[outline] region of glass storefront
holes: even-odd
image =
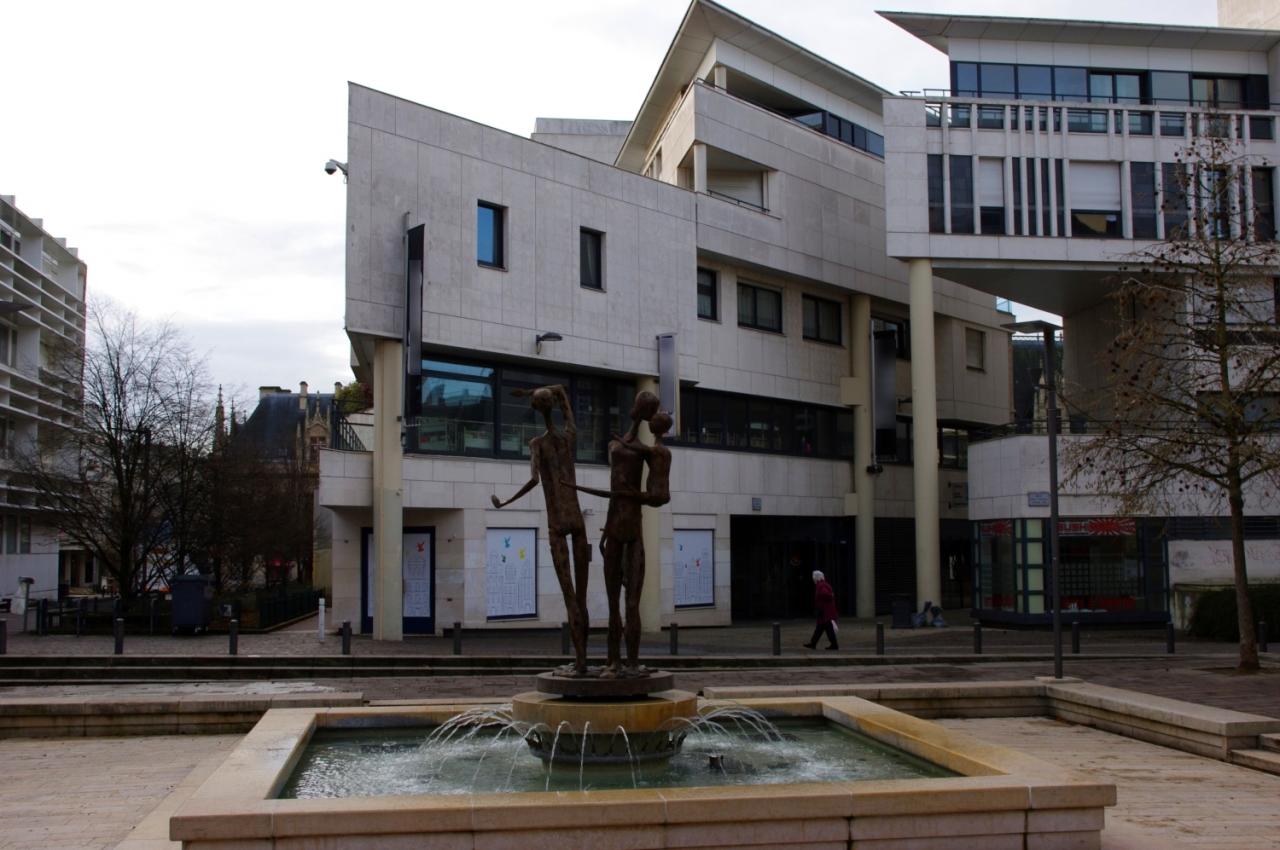
[[[1148,615],[1164,616],[1166,605],[1167,571],[1162,520],[1105,517],[1060,519],[1059,524],[1059,567],[1061,578],[1061,603],[1064,614],[1086,615],[1092,619],[1149,619]],[[1052,589],[1049,579],[1048,520],[1039,519],[1003,519],[974,522],[975,572],[974,606],[981,615],[992,614],[999,620],[1035,622],[1049,617]]]

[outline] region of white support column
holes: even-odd
[[[870,295],[858,293],[852,297],[851,324],[851,364],[853,377],[860,379],[861,402],[854,405],[854,467],[853,474],[857,511],[855,518],[855,574],[856,616],[861,619],[875,616],[874,507],[874,476],[867,470],[873,463],[874,433],[871,405],[871,318]]]
[[[640,613],[642,632],[660,632],[662,624],[661,590],[663,553],[662,528],[662,508],[642,507],[642,538],[645,551],[645,573],[640,602]],[[648,391],[659,395],[659,384],[653,377],[643,376],[636,381],[636,392]],[[653,445],[653,438],[647,423],[642,423],[639,430],[640,441],[647,445]],[[647,474],[646,468],[642,489],[647,485]]]
[[[403,344],[398,340],[381,339],[375,341],[373,370],[374,388],[373,523],[375,561],[373,637],[377,640],[401,641],[403,637],[402,537],[403,533],[401,416],[404,377]]]
[[[908,268],[911,333],[911,389],[913,424],[913,485],[916,555],[917,610],[926,599],[940,605],[939,489],[937,434],[937,413],[932,264],[930,259],[911,259]]]
[[[712,70],[712,82],[715,87],[722,91],[727,90],[727,67],[717,63]]]
[[[707,149],[705,144],[696,142],[693,146],[693,188],[696,193],[706,193],[708,184],[707,171]]]

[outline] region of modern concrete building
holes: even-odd
[[[635,391],[655,388],[677,418],[671,504],[646,513],[645,623],[699,625],[810,614],[810,570],[832,577],[844,613],[887,612],[895,597],[975,609],[986,619],[1031,623],[1045,618],[1046,440],[1025,434],[977,441],[1014,418],[1008,337],[997,296],[1064,316],[1066,379],[1086,388],[1095,376],[1090,354],[1107,341],[1106,281],[1135,250],[1165,238],[1186,214],[1168,191],[1179,152],[1199,133],[1226,131],[1260,161],[1239,185],[1251,217],[1233,224],[1251,239],[1275,233],[1277,141],[1271,79],[1280,78],[1280,32],[1254,30],[896,13],[884,17],[949,55],[952,79],[918,95],[895,95],[708,0],[693,0],[637,114],[628,122],[539,119],[532,141],[356,85],[350,87],[346,321],[357,376],[375,386],[374,451],[322,453],[320,502],[333,512],[332,591],[338,615],[385,639],[458,621],[470,628],[557,624],[564,618],[537,491],[501,512],[490,505],[527,481],[527,442],[541,427],[509,390],[562,382],[579,418],[578,481],[603,487],[608,434],[622,430]],[[1165,620],[1177,588],[1229,580],[1214,565],[1226,544],[1211,507],[1191,505],[1183,516],[1119,518],[1083,484],[1063,496],[1064,603],[1101,620]],[[1253,575],[1280,577],[1280,505],[1252,498]],[[603,519],[604,502],[585,499],[593,543]],[[603,615],[602,581],[594,567],[590,610]]]
[[[1231,238],[1275,240],[1279,149],[1275,81],[1280,79],[1280,32],[1272,31],[884,12],[884,16],[949,56],[952,79],[933,91],[884,100],[888,254],[907,263],[921,281],[935,275],[1063,316],[1065,379],[1087,403],[1108,372],[1097,360],[1112,335],[1115,305],[1106,298],[1122,265],[1195,218],[1197,198],[1179,190],[1186,149],[1205,134],[1229,138],[1240,156],[1229,225]],[[1172,597],[1176,616],[1199,590],[1232,582],[1225,500],[1188,499],[1176,516],[1116,517],[1094,483],[1081,479],[1062,488],[1061,559],[1063,604],[1082,618],[1164,621]],[[1025,622],[1046,617],[1048,445],[1044,437],[1017,435],[969,446],[970,517],[974,522],[975,606],[986,619]],[[1254,580],[1280,580],[1280,502],[1261,485],[1246,500],[1250,577]],[[925,311],[930,288],[921,286],[911,292]]]
[[[50,517],[36,508],[31,490],[16,477],[10,463],[19,447],[39,441],[45,430],[73,423],[79,388],[60,379],[49,359],[67,346],[83,353],[85,341],[86,265],[64,239],[49,235],[40,219],[31,218],[18,209],[13,196],[0,196],[0,514],[4,533],[0,545],[0,597],[10,598],[18,591],[20,577],[30,578],[30,598],[56,598],[60,583],[72,588],[95,586],[98,579],[89,554],[64,542]]]
[[[891,93],[712,2],[694,0],[632,122],[539,121],[532,141],[354,84],[349,103],[346,322],[356,375],[375,387],[374,451],[322,451],[320,503],[333,513],[332,592],[335,615],[387,640],[457,622],[473,628],[560,624],[565,615],[549,555],[540,490],[499,512],[489,498],[509,496],[528,479],[528,440],[542,429],[515,389],[559,382],[569,388],[579,432],[578,481],[604,487],[609,433],[622,430],[636,390],[654,388],[677,417],[670,505],[646,513],[645,623],[698,625],[811,614],[811,569],[825,570],[849,615],[888,611],[893,594],[967,608],[971,594],[965,460],[969,430],[1009,421],[1008,338],[992,295],[909,269],[886,254],[886,183],[881,102]],[[606,613],[599,563],[593,564],[589,606],[598,623]],[[583,497],[593,546],[603,525],[604,501]]]

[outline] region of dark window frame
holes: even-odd
[[[697,318],[712,321],[719,321],[719,291],[720,285],[719,274],[716,270],[700,266],[696,268],[697,284]],[[710,313],[703,313],[702,308],[702,298],[705,294],[710,304]],[[704,274],[709,276],[709,284],[704,286],[704,282],[702,278]]]
[[[506,270],[506,219],[507,207],[494,203],[478,199],[477,204],[476,235],[476,254],[477,264],[482,267],[501,270]],[[491,238],[493,247],[492,259],[485,259],[481,257],[480,229],[482,225],[480,217],[480,210],[489,210],[493,215],[493,232]]]
[[[784,325],[783,308],[783,291],[748,281],[738,280],[738,326],[766,332],[782,334]],[[768,293],[777,297],[777,328],[759,322],[759,293]],[[749,295],[751,303],[750,316],[745,321],[743,315],[742,300],[745,295]]]
[[[872,313],[871,318],[871,328],[873,333],[880,331],[895,331],[895,347],[896,359],[910,361],[910,323],[907,318],[879,315]],[[880,327],[875,326],[878,321]]]
[[[579,283],[582,288],[601,292],[605,291],[605,236],[604,232],[581,226],[579,242]],[[590,280],[591,274],[590,266],[587,262],[588,243],[594,242],[595,259],[594,280]]]
[[[802,297],[802,338],[807,341],[812,341],[830,345],[843,346],[843,306],[841,302],[804,293]],[[823,307],[835,309],[834,326],[834,335],[827,333],[828,329],[822,317]],[[814,324],[813,333],[809,334],[809,304],[813,304],[814,314]]]
[[[851,460],[853,456],[853,412],[850,408],[688,387],[684,387],[680,397],[680,431],[665,440],[670,444],[687,448],[811,458]],[[785,423],[784,427],[763,431],[751,428],[763,409],[774,424]],[[735,411],[743,424],[739,433],[731,433],[730,420]],[[811,449],[805,451],[801,445],[807,433],[812,435]],[[801,418],[809,419],[809,429],[795,426]],[[779,437],[784,442],[783,448],[776,448]]]

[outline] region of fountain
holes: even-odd
[[[630,413],[631,425],[625,436],[615,436],[609,445],[610,491],[579,487],[575,480],[574,455],[576,427],[567,393],[559,385],[516,393],[531,396],[531,406],[544,417],[546,431],[529,442],[535,476],[507,501],[492,500],[498,510],[542,483],[547,510],[549,534],[564,542],[552,546],[553,563],[564,596],[576,660],[562,669],[537,676],[536,691],[519,694],[512,700],[512,717],[530,727],[526,741],[542,760],[597,764],[629,763],[667,760],[678,751],[688,729],[684,722],[697,715],[696,695],[675,689],[670,672],[648,670],[639,662],[640,602],[645,566],[641,516],[643,507],[656,508],[668,503],[671,454],[661,439],[673,424],[670,415],[659,410],[659,398],[646,390],[637,394]],[[592,669],[586,663],[588,616],[585,605],[588,552],[578,490],[610,500],[601,547],[609,606],[606,666]],[[639,440],[640,423],[647,423],[655,442],[647,446]],[[564,420],[564,430],[556,429],[551,412],[558,409]],[[568,539],[573,543],[574,571],[570,572]],[[627,641],[625,662],[621,655],[623,635]]]
[[[586,579],[590,556],[573,470],[576,430],[564,387],[545,387],[528,394],[548,427],[530,443],[534,475],[507,503],[543,485],[556,575],[564,597],[575,653],[572,663],[537,677],[535,689],[502,706],[434,705],[271,710],[170,819],[169,836],[188,850],[230,850],[246,846],[419,846],[462,847],[593,846],[730,848],[767,842],[771,847],[847,846],[850,841],[912,846],[924,836],[947,836],[948,847],[1018,846],[1097,846],[1103,807],[1115,803],[1115,788],[1010,750],[966,737],[855,695],[752,698],[739,705],[712,704],[674,688],[671,673],[646,669],[639,661],[639,599],[645,573],[640,511],[666,503],[670,455],[660,440],[671,422],[651,393],[637,393],[630,430],[610,443],[611,490],[585,491],[610,498],[602,549],[609,610],[608,655],[603,667],[587,666]],[[641,422],[648,421],[656,442],[647,447],[637,439]],[[563,432],[551,423],[556,408],[564,415]]]

